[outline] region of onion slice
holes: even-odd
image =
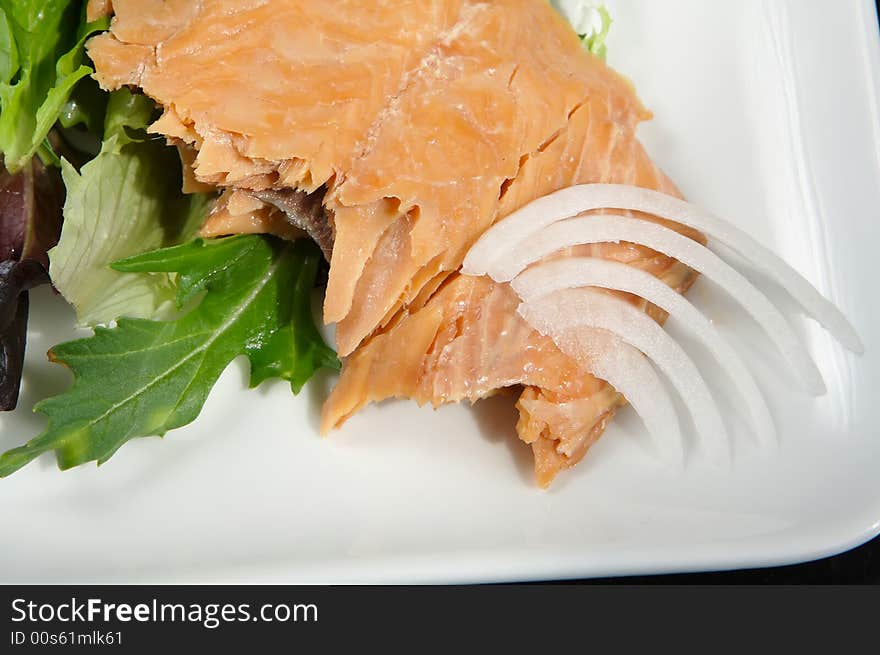
[[[664,373],[681,396],[691,415],[698,434],[710,445],[716,460],[729,457],[727,433],[716,404],[703,378],[685,351],[667,334],[663,328],[646,314],[628,303],[607,293],[587,288],[561,290],[521,304],[518,311],[523,318],[538,331],[554,339],[572,329],[585,327],[606,330],[642,352]],[[723,444],[726,452],[722,454],[720,448]]]
[[[643,212],[691,227],[724,244],[736,251],[758,269],[767,273],[811,316],[818,321],[847,348],[859,354],[864,352],[862,341],[849,321],[837,307],[825,298],[802,276],[774,253],[734,225],[680,199],[648,189],[626,185],[604,184],[588,184],[569,187],[543,197],[515,212],[486,232],[468,254],[462,271],[471,275],[489,274],[494,278],[496,269],[516,246],[555,222],[589,211],[604,209],[617,209]]]
[[[500,281],[510,281],[529,265],[565,248],[580,244],[624,241],[641,244],[676,259],[725,289],[761,326],[792,367],[807,390],[817,395],[825,393],[825,386],[821,374],[809,354],[792,328],[776,307],[742,275],[701,244],[661,225],[644,220],[613,215],[590,215],[568,219],[555,223],[528,240],[517,244],[498,268]]]
[[[702,341],[720,366],[727,374],[748,406],[752,424],[761,442],[765,444],[775,443],[775,432],[772,416],[753,377],[736,352],[706,317],[681,295],[653,275],[642,270],[616,261],[587,257],[572,257],[540,263],[526,270],[513,280],[512,286],[523,301],[528,302],[559,290],[592,286],[634,294],[661,308],[683,324]]]
[[[551,337],[562,352],[571,357],[594,376],[607,382],[626,398],[645,425],[660,453],[671,463],[680,464],[684,458],[685,448],[677,414],[667,389],[646,357],[638,350],[607,331],[588,328],[579,328],[566,331],[553,330]]]

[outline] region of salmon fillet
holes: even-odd
[[[111,16],[113,9],[111,0],[88,0],[87,5],[86,16],[88,21],[92,22],[104,17]]]
[[[516,312],[520,301],[509,285],[453,273],[427,302],[400,316],[393,326],[372,338],[345,361],[341,379],[322,408],[322,431],[336,428],[366,404],[392,398],[411,398],[422,404],[438,405],[466,400],[473,402],[494,395],[499,389],[524,387],[517,403],[520,416],[516,429],[521,439],[533,447],[536,481],[546,488],[560,471],[578,463],[602,434],[609,420],[626,401],[608,384],[586,373],[579,365],[558,350],[553,342],[532,330]],[[675,185],[653,164],[632,133],[613,128],[607,117],[608,106],[602,98],[593,98],[574,111],[566,127],[541,151],[528,159],[501,199],[502,211],[508,213],[538,197],[573,184],[596,182],[631,184],[678,195]],[[633,243],[580,245],[553,257],[579,254],[615,260],[648,271],[682,294],[696,279],[694,272],[675,260]],[[616,293],[663,323],[666,313],[633,295]],[[703,235],[651,216],[638,217],[659,222],[704,243]]]
[[[224,200],[203,229],[204,234],[263,231],[285,234],[291,228],[264,198],[293,191],[321,195],[333,246],[324,248],[331,262],[324,311],[326,322],[336,324],[337,351],[346,359],[340,381],[323,410],[323,428],[334,428],[368,402],[404,396],[433,405],[483,398],[505,388],[522,388],[518,433],[535,451],[538,480],[546,485],[558,471],[579,461],[623,401],[610,386],[590,376],[517,317],[515,294],[506,286],[458,274],[465,253],[490,225],[537,197],[578,182],[631,183],[677,194],[675,187],[653,164],[634,136],[638,123],[650,117],[627,81],[584,50],[574,31],[546,0],[337,0],[320,4],[303,0],[119,0],[92,3],[89,11],[114,13],[111,31],[93,38],[87,46],[105,90],[134,85],[156,100],[165,111],[151,129],[180,148],[189,184],[225,189]],[[693,274],[675,261],[631,244],[606,244],[586,248],[589,253],[641,266],[682,292],[693,282]],[[645,306],[660,321],[666,317]]]

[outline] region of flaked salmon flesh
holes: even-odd
[[[152,129],[180,148],[188,185],[222,189],[224,196],[202,231],[206,235],[257,231],[293,238],[301,233],[270,200],[289,193],[322,194],[329,237],[323,247],[331,263],[324,309],[325,320],[336,324],[337,351],[345,358],[342,376],[323,409],[322,428],[332,430],[369,402],[400,396],[435,405],[484,398],[507,388],[520,389],[518,434],[534,450],[538,482],[544,485],[583,457],[624,401],[609,385],[591,376],[517,316],[517,297],[508,285],[462,276],[458,271],[468,249],[492,224],[538,197],[573,184],[595,182],[632,184],[679,195],[673,183],[654,165],[636,138],[637,124],[650,117],[629,82],[584,50],[576,34],[546,0],[341,0],[318,3],[301,0],[91,0],[89,14],[113,13],[111,30],[88,43],[99,83],[106,89],[137,86],[165,110]],[[633,244],[603,244],[575,249],[643,268],[682,293],[694,282],[694,274],[678,262]],[[664,314],[631,297],[661,322]],[[307,226],[323,232],[315,214]],[[701,235],[670,224],[696,240]]]

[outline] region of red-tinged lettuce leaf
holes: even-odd
[[[19,173],[12,175],[0,165],[0,411],[13,410],[17,405],[25,350],[28,313],[28,290],[49,281],[46,269],[48,265],[47,250],[57,242],[60,231],[62,206],[64,194],[58,171],[46,169],[36,158]]]
[[[0,334],[0,406],[5,411],[12,410],[17,406],[22,376],[26,344],[29,298],[27,292],[18,295],[13,307],[12,319]]]
[[[64,199],[64,187],[58,171],[48,169],[34,158],[27,166],[14,176],[0,164],[0,261],[34,259],[48,269],[47,251],[57,244],[61,228]]]
[[[0,263],[0,333],[12,324],[17,314],[16,304],[19,297],[29,290],[50,282],[44,267],[34,260],[24,260],[19,262],[9,261]]]
[[[48,282],[48,276],[42,265],[32,259],[19,262],[7,261],[0,264],[0,409],[6,411],[14,409],[17,405],[22,375],[27,332],[29,301],[27,290]]]
[[[251,235],[215,240],[201,240],[131,258],[115,265],[118,270],[134,272],[176,272],[181,280],[177,298],[181,305],[203,292],[198,305],[175,321],[162,322],[122,318],[114,329],[96,328],[93,337],[54,347],[50,353],[52,360],[67,366],[74,372],[74,386],[66,393],[39,403],[36,409],[50,419],[45,432],[25,445],[0,456],[0,478],[11,474],[41,454],[54,450],[61,469],[66,469],[92,461],[105,462],[125,443],[133,438],[160,435],[196,419],[217,379],[232,360],[243,354],[250,359],[253,385],[273,376],[289,380],[295,393],[320,367],[339,368],[335,353],[323,342],[310,310],[315,277],[322,257],[318,247],[305,240],[290,244],[268,237]]]

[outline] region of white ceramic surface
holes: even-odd
[[[294,400],[282,382],[246,393],[244,363],[238,362],[223,375],[198,422],[164,438],[133,441],[100,469],[90,466],[61,475],[48,457],[0,483],[0,582],[475,582],[701,570],[790,563],[832,554],[865,541],[880,531],[880,315],[877,287],[880,234],[880,42],[871,0],[611,0],[616,21],[610,44],[610,62],[632,79],[657,118],[640,131],[646,145],[691,199],[739,223],[775,248],[847,312],[868,346],[862,358],[846,352],[815,324],[795,317],[829,385],[829,395],[815,400],[798,391],[777,356],[752,324],[701,280],[691,296],[747,356],[777,418],[782,441],[777,450],[754,446],[733,406],[725,405],[737,448],[732,466],[715,470],[692,462],[682,470],[663,467],[632,411],[624,411],[586,460],[545,492],[533,486],[528,449],[514,438],[515,412],[508,398],[432,411],[399,401],[368,409],[326,441],[316,436],[317,411],[329,379],[322,378]],[[47,347],[73,337],[71,313],[44,289],[35,293],[22,410],[0,417],[0,448],[13,447],[37,433],[44,420],[28,411],[33,402],[68,385],[68,373],[44,360]],[[707,369],[707,379],[726,390],[723,374]]]

